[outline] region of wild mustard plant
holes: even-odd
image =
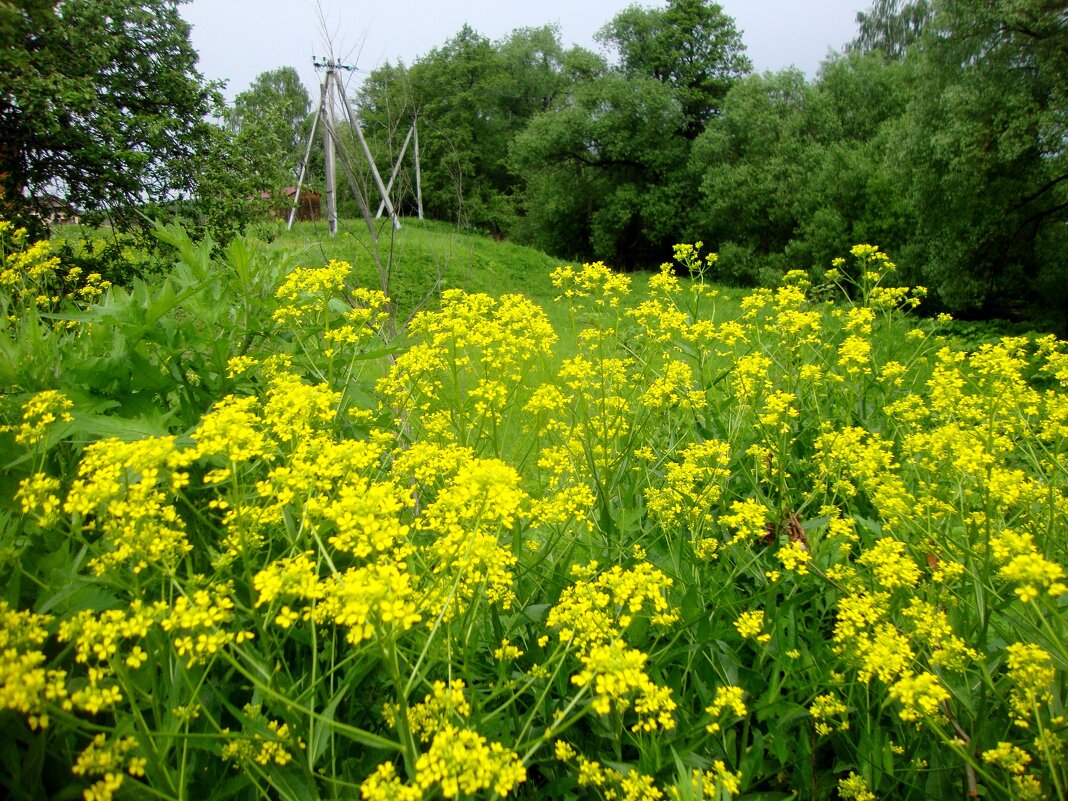
[[[23,317],[35,317],[38,313],[57,311],[66,303],[71,306],[83,306],[98,300],[112,284],[96,272],[84,274],[80,267],[64,268],[48,240],[29,243],[26,229],[16,227],[9,221],[0,220],[0,305],[9,324],[17,325]]]
[[[543,311],[521,296],[492,297],[451,290],[407,327],[403,349],[379,346],[388,335],[388,299],[350,285],[351,270],[341,262],[291,272],[270,289],[269,325],[284,336],[219,349],[211,407],[169,433],[73,441],[92,408],[75,386],[22,396],[3,436],[21,456],[0,530],[11,573],[0,608],[0,712],[21,750],[40,749],[57,779],[87,799],[244,797],[724,799],[747,794],[813,798],[1067,798],[1065,697],[1068,497],[1068,348],[1053,338],[1011,338],[964,353],[903,314],[923,292],[891,286],[892,262],[871,245],[854,248],[852,266],[829,279],[850,291],[838,300],[797,273],[731,307],[704,280],[714,260],[682,245],[639,303],[630,300],[630,281],[600,264],[561,269],[552,277],[574,316],[565,349]],[[10,782],[47,782],[11,772]]]

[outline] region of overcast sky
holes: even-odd
[[[628,0],[546,0],[515,2],[491,0],[321,0],[322,16],[316,0],[194,0],[181,7],[181,13],[192,25],[192,43],[200,54],[199,70],[210,80],[226,80],[229,101],[260,73],[283,65],[297,68],[312,96],[318,83],[310,58],[325,53],[326,30],[337,54],[364,71],[400,59],[408,64],[454,35],[465,22],[493,41],[504,37],[516,28],[558,23],[564,45],[578,44],[599,51],[593,37],[596,31],[622,9],[633,3]],[[830,50],[838,50],[854,36],[856,12],[870,7],[870,0],[721,0],[721,5],[735,20],[757,72],[780,69],[793,65],[812,77]],[[647,0],[637,5],[662,6],[662,2]]]

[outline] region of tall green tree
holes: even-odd
[[[738,31],[719,5],[705,0],[670,0],[665,9],[627,8],[602,28],[597,38],[617,52],[618,65],[602,74],[577,79],[555,106],[537,115],[511,145],[512,163],[523,184],[517,233],[551,252],[570,257],[598,257],[621,267],[657,263],[674,242],[682,241],[695,226],[699,178],[688,166],[692,141],[720,111],[731,86],[751,68]]]
[[[931,0],[875,0],[868,10],[857,14],[858,33],[849,47],[862,52],[878,51],[889,59],[900,59],[919,40],[933,16],[934,6]]]
[[[664,254],[679,234],[687,215],[685,198],[687,141],[677,133],[683,122],[683,111],[669,88],[654,79],[611,74],[573,86],[569,102],[537,116],[514,141],[511,150],[512,164],[525,183],[523,216],[519,230],[521,237],[552,253],[568,257],[597,257],[619,267],[647,264]]]
[[[1067,305],[1068,141],[1065,124],[1068,113],[1068,27],[1065,23],[1063,4],[1032,0],[941,0],[918,55],[920,77],[891,156],[905,181],[908,200],[918,211],[918,228],[911,248],[918,271],[952,310],[982,314],[1019,312],[1020,305],[1056,302],[1064,312]]]
[[[521,127],[536,112],[549,110],[570,84],[567,54],[561,44],[559,26],[548,25],[536,28],[518,28],[496,45],[500,66],[493,88],[497,91],[500,110],[512,117],[512,126]]]
[[[908,209],[899,175],[887,168],[886,155],[890,124],[900,119],[910,95],[910,66],[879,54],[851,51],[826,61],[814,83],[796,69],[750,76],[738,82],[725,99],[722,111],[695,142],[691,162],[701,179],[701,213],[694,235],[721,252],[720,276],[737,283],[752,283],[789,267],[820,268],[858,242],[876,242],[897,255],[914,229],[914,214]]]
[[[198,159],[216,141],[208,118],[215,94],[196,71],[197,54],[189,42],[189,26],[178,13],[178,0],[6,0],[0,3],[0,177],[4,214],[26,215],[41,192],[52,193],[85,210],[103,209],[119,219],[140,203],[188,194],[195,190]]]
[[[616,50],[623,74],[651,77],[670,87],[683,110],[685,132],[688,138],[695,138],[710,118],[716,114],[733,83],[751,70],[751,62],[745,54],[744,44],[732,18],[725,13],[721,5],[707,0],[668,0],[666,8],[643,8],[636,5],[628,7],[603,27],[598,35],[600,41]]]
[[[401,72],[391,67],[389,75],[377,70],[361,96],[361,116],[378,140],[387,137],[398,147],[412,119],[419,117],[422,156],[424,205],[429,216],[499,230],[502,223],[497,196],[502,171],[499,154],[504,152],[507,142],[499,116],[493,113],[496,98],[492,90],[499,68],[496,50],[488,39],[466,24],[457,34]],[[369,91],[377,86],[384,90],[375,96]]]
[[[750,76],[737,83],[723,102],[722,110],[694,143],[691,162],[701,177],[701,215],[696,236],[719,250],[729,243],[758,256],[781,254],[796,233],[806,184],[810,179],[816,159],[809,118],[813,91],[799,70]],[[752,282],[757,278],[754,259],[748,259],[746,264],[732,264],[726,258],[720,268],[731,271],[725,278],[738,283]]]
[[[272,146],[277,148],[283,172],[295,173],[304,150],[310,126],[311,100],[295,68],[287,66],[259,74],[246,89],[237,95],[232,108],[227,110],[225,118],[233,132],[270,138]]]
[[[384,163],[394,158],[413,117],[419,120],[424,205],[428,216],[453,220],[500,234],[510,231],[515,220],[514,199],[518,180],[507,160],[509,144],[535,114],[553,106],[566,92],[575,74],[587,76],[603,70],[603,62],[591,53],[563,49],[556,26],[518,30],[495,43],[466,26],[442,46],[429,52],[409,67],[390,64],[369,75],[357,97],[362,117]]]
[[[821,269],[857,243],[877,243],[898,257],[915,231],[916,213],[904,194],[900,172],[888,163],[886,154],[897,133],[896,126],[913,92],[913,70],[907,62],[887,59],[882,54],[850,51],[825,61],[813,86],[807,126],[813,143],[806,160],[812,166],[797,203],[799,226],[786,251],[788,266]]]

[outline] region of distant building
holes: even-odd
[[[299,199],[299,205],[296,211],[296,221],[312,221],[320,219],[321,212],[320,195],[307,189],[301,189]],[[288,220],[290,211],[293,206],[293,199],[297,192],[297,187],[286,187],[282,192],[286,202],[281,208],[276,208],[274,212],[279,219]],[[267,201],[272,200],[272,193],[264,192],[260,194],[261,199]]]
[[[48,225],[74,224],[79,223],[80,217],[79,212],[63,199],[47,194],[37,196],[32,200],[35,213]]]

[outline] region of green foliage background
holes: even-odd
[[[617,266],[646,266],[673,241],[700,239],[725,254],[722,279],[744,285],[773,281],[789,267],[825,269],[833,256],[857,241],[871,241],[893,251],[908,278],[933,290],[931,306],[967,316],[1029,317],[1064,330],[1068,300],[1063,239],[1068,211],[1065,118],[1068,107],[1068,35],[1057,5],[1028,0],[989,3],[978,0],[882,0],[858,17],[858,38],[828,59],[812,81],[795,71],[753,75],[733,23],[717,4],[701,0],[671,0],[662,8],[631,7],[606,24],[599,36],[610,57],[562,45],[554,28],[520,31],[495,44],[467,29],[410,66],[388,65],[369,76],[358,94],[365,121],[387,151],[388,133],[417,115],[424,142],[424,190],[430,214],[531,243],[559,256],[606,259]]]

